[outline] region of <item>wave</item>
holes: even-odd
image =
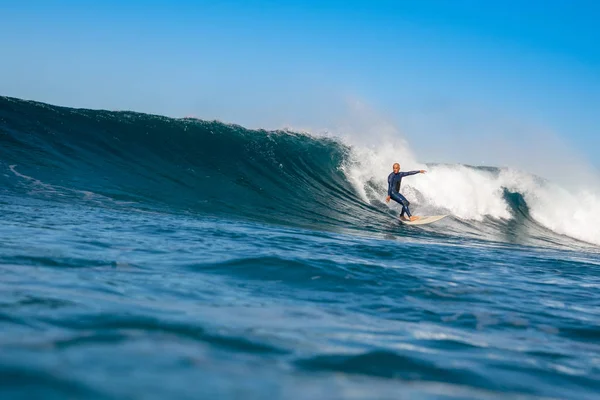
[[[527,173],[513,169],[418,163],[404,143],[385,143],[379,148],[353,145],[340,137],[319,137],[292,131],[250,130],[237,125],[186,118],[177,119],[139,113],[67,108],[0,96],[0,180],[2,193],[50,197],[59,202],[82,198],[111,206],[132,205],[172,212],[195,213],[322,229],[351,229],[363,232],[403,232],[408,235],[437,237],[441,235],[528,244],[539,243],[563,245],[569,238],[600,245],[600,196],[590,188],[572,192]],[[398,207],[384,203],[387,177],[392,163],[400,160],[404,169],[427,169],[430,173],[404,179],[403,189],[417,214],[447,213],[453,216],[440,226],[443,234],[431,226],[417,229],[395,223]]]

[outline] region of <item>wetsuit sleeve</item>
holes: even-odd
[[[407,176],[414,175],[420,173],[420,170],[416,170],[414,171],[404,172],[403,171],[402,176]]]
[[[393,174],[390,174],[388,177],[388,196],[391,196],[392,194],[392,188]]]

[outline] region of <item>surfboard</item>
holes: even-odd
[[[436,216],[420,216],[420,218],[414,221],[405,221],[401,219],[399,220],[403,223],[409,225],[423,225],[435,222],[436,221],[440,220],[446,217],[448,215],[438,215]]]

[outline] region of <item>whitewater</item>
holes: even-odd
[[[596,398],[600,389],[600,300],[600,193],[597,186],[580,183],[567,186],[517,168],[424,162],[403,139],[391,136],[372,137],[368,144],[345,132],[324,135],[282,130],[248,129],[235,124],[135,113],[70,108],[0,96],[0,359],[0,393],[3,398],[295,398]],[[400,224],[398,204],[386,204],[387,177],[395,161],[405,170],[428,170],[403,180],[402,190],[416,215],[449,214],[448,218],[420,228]]]
[[[483,222],[487,217],[500,221],[508,221],[518,218],[505,196],[505,192],[518,193],[527,205],[528,217],[535,223],[551,232],[598,245],[600,241],[600,195],[596,187],[582,187],[575,190],[568,190],[557,184],[523,171],[509,168],[480,168],[464,165],[429,165],[418,162],[403,142],[398,143],[387,143],[375,149],[357,148],[350,164],[344,167],[348,177],[361,197],[368,201],[380,199],[385,195],[386,179],[395,160],[399,160],[411,170],[427,169],[429,173],[416,179],[406,179],[404,185],[406,192],[418,201],[423,213],[428,214],[444,212],[464,221]]]

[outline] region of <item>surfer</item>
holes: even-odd
[[[408,207],[410,203],[403,195],[399,193],[402,177],[413,175],[420,173],[426,173],[426,170],[420,170],[405,172],[400,172],[400,163],[393,163],[393,171],[388,177],[388,195],[386,199],[386,204],[392,199],[402,205],[402,211],[399,218],[406,220],[404,216],[405,212],[408,217],[410,221],[416,220],[420,217],[412,216]]]

